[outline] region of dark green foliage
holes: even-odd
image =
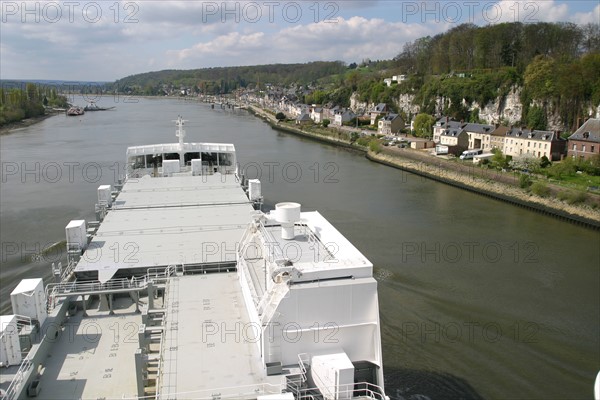
[[[44,106],[55,107],[67,107],[67,98],[58,94],[55,88],[48,87],[27,83],[24,89],[16,87],[9,89],[0,88],[0,125],[21,120],[27,118],[43,115],[45,112]]]
[[[322,126],[326,128],[330,124],[330,120],[328,119],[324,119],[322,122]]]
[[[552,164],[551,162],[546,155],[545,155],[541,157],[540,166],[542,168],[546,168]]]
[[[519,186],[522,188],[527,189],[532,184],[531,180],[529,176],[525,174],[521,174],[519,177]]]
[[[282,121],[280,120],[285,120],[286,118],[285,114],[282,112],[278,112],[275,117],[277,120]]]
[[[432,128],[436,120],[431,115],[425,114],[418,114],[415,119],[414,125],[415,135],[419,137],[431,137],[433,133]]]
[[[550,194],[550,190],[546,184],[542,182],[538,181],[534,183],[533,183],[531,187],[531,191],[535,194],[541,197],[546,197]]]
[[[200,93],[211,94],[228,93],[238,88],[254,87],[264,91],[266,83],[277,85],[288,85],[293,84],[306,85],[328,76],[344,73],[347,67],[341,62],[319,62],[300,64],[277,64],[254,66],[224,67],[189,70],[165,70],[134,75],[120,79],[108,87],[123,92],[130,91],[134,93],[144,92],[150,87],[158,91],[165,85],[177,88],[182,86],[189,87],[197,87]]]
[[[546,130],[547,126],[546,114],[542,108],[535,106],[530,107],[527,115],[527,125],[530,129],[541,130]]]

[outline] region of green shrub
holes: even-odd
[[[570,191],[565,190],[558,193],[557,198],[558,196],[558,199],[566,202],[571,205],[585,202],[587,199],[587,195],[585,192],[577,191]]]
[[[550,194],[550,190],[546,184],[542,182],[538,181],[531,185],[531,191],[535,194],[541,197],[546,197]]]
[[[367,146],[368,146],[371,140],[371,138],[369,137],[362,137],[358,139],[356,141],[358,145],[366,147]]]
[[[576,192],[572,192],[567,201],[568,204],[577,204],[585,202],[587,199],[587,194],[584,192],[578,191]]]
[[[528,175],[522,174],[519,177],[519,186],[524,189],[526,189],[530,187],[532,183],[530,178]]]
[[[369,150],[377,154],[381,152],[381,148],[380,144],[378,140],[371,140],[369,143]]]

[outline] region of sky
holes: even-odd
[[[130,1],[125,0],[91,1],[74,0],[58,1],[0,1],[1,8],[0,41],[0,79],[36,79],[84,81],[113,81],[132,74],[167,69],[189,69],[209,67],[340,60],[348,63],[371,59],[389,59],[401,52],[404,44],[424,36],[437,34],[469,21],[480,26],[505,22],[547,22],[600,23],[600,0],[568,1],[551,0],[451,1],[401,1],[397,0],[347,1],[288,1],[268,0],[246,1],[152,0]]]

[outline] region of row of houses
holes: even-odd
[[[325,119],[329,119],[333,126],[341,126],[355,118],[361,117],[348,108],[345,108],[330,104],[322,106],[314,105],[298,104],[282,99],[278,105],[278,109],[286,112],[296,118],[296,123],[301,125],[304,124],[314,123],[319,124]],[[385,135],[398,135],[405,126],[405,122],[400,115],[390,112],[387,105],[383,102],[374,106],[368,113],[370,120],[370,124],[377,126],[378,134]]]
[[[443,117],[437,120],[433,128],[433,141],[449,153],[457,155],[466,150],[481,149],[485,152],[491,152],[494,148],[499,149],[506,155],[514,157],[529,157],[540,158],[545,156],[552,161],[560,160],[564,155],[580,158],[587,159],[600,154],[600,119],[589,119],[574,133],[566,139],[561,137],[559,131],[533,130],[523,127],[510,127],[506,126],[459,122],[451,120],[447,117]]]

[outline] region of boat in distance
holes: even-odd
[[[44,283],[42,279],[23,279],[11,293],[12,315],[1,316],[1,367],[0,388],[3,400],[23,399],[36,396],[46,399],[344,399],[360,398],[387,399],[384,388],[377,283],[373,276],[373,264],[317,211],[305,212],[297,202],[279,202],[271,212],[262,212],[263,198],[260,180],[247,180],[238,168],[234,144],[185,142],[184,119],[177,118],[177,143],[128,147],[126,176],[115,185],[99,185],[95,211],[96,221],[72,220],[66,226],[67,265],[52,265],[54,281]]]
[[[77,106],[70,106],[66,111],[66,115],[69,116],[76,116],[83,115],[85,112],[84,108]]]
[[[114,106],[108,107],[99,107],[94,101],[90,101],[89,104],[84,107],[84,111],[103,111],[112,110],[116,108]]]

